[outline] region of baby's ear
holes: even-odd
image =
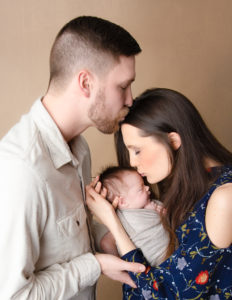
[[[127,208],[128,205],[126,199],[124,197],[120,196],[119,195],[118,207],[121,208]]]

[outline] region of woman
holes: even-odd
[[[137,290],[125,285],[123,293],[124,299],[232,299],[232,289],[232,154],[219,143],[209,130],[196,109],[186,97],[175,91],[167,89],[153,89],[145,92],[134,101],[129,113],[121,125],[121,132],[117,137],[118,155],[123,146],[121,136],[128,152],[123,155],[119,154],[119,162],[127,163],[128,156],[131,166],[136,167],[139,173],[146,178],[149,183],[158,185],[160,198],[166,209],[166,214],[162,217],[162,222],[170,237],[170,242],[166,252],[166,260],[157,267],[150,267],[146,261],[141,251],[135,247],[126,234],[117,217],[113,208],[104,198],[106,192],[101,190],[101,183],[94,182],[87,189],[88,194],[87,203],[92,212],[107,226],[112,233],[117,243],[123,259],[140,262],[147,266],[146,271],[138,274],[130,273],[131,277],[137,285]],[[118,199],[115,199],[114,207],[117,203]]]

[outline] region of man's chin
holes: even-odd
[[[101,132],[105,134],[112,134],[118,131],[119,127],[118,121],[117,123],[113,124],[111,125],[113,126],[109,126],[109,124],[108,124],[104,126],[97,126],[97,129]]]
[[[106,127],[102,128],[101,127],[99,128],[100,127],[97,128],[101,133],[106,134],[111,134],[117,131],[113,130],[115,129],[109,128],[104,128]]]

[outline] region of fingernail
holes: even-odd
[[[140,272],[144,272],[145,270],[145,266],[140,266],[139,268]]]

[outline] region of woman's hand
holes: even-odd
[[[116,205],[117,207],[117,199],[115,199],[114,204],[115,205],[113,205],[106,200],[107,190],[104,188],[102,188],[101,182],[98,181],[99,177],[96,177],[96,179],[92,181],[89,185],[86,186],[86,202],[88,207],[93,214],[105,225],[109,228],[109,221],[113,219],[112,218],[116,217],[115,210]]]
[[[86,186],[86,202],[88,206],[91,211],[111,232],[118,246],[121,256],[132,250],[136,248],[126,233],[117,216],[115,211],[115,207],[117,207],[118,199],[117,197],[114,199],[113,204],[110,203],[105,199],[107,194],[107,190],[101,187],[101,183],[99,182],[97,177],[90,185]]]

